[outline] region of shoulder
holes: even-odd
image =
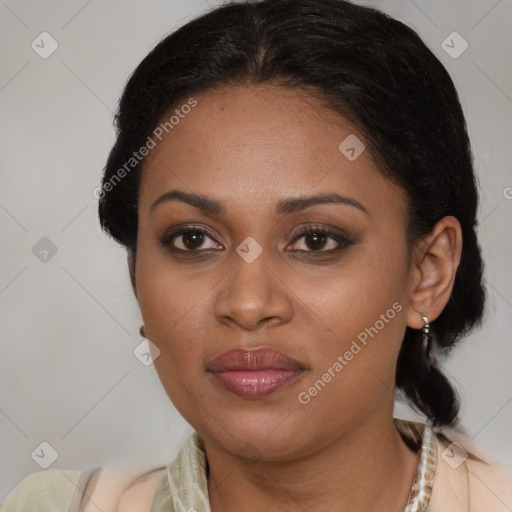
[[[157,488],[165,473],[166,467],[154,469],[145,473],[136,472],[116,466],[104,466],[85,471],[64,469],[50,469],[29,473],[12,489],[0,504],[0,512],[19,512],[23,510],[36,510],[40,512],[97,512],[150,512]]]
[[[0,504],[0,512],[13,512],[21,510],[35,510],[34,506],[37,505],[37,511],[70,510],[73,504],[79,502],[81,495],[80,491],[90,473],[77,470],[55,469],[48,469],[31,473],[24,477],[9,493]]]
[[[510,512],[512,509],[512,470],[490,459],[486,461],[480,460],[476,460],[468,458],[465,462],[468,470],[468,474],[470,503],[472,503],[476,510],[489,511],[487,510]]]
[[[166,467],[156,468],[144,473],[123,467],[115,466],[105,466],[96,471],[90,479],[84,492],[84,497],[79,512],[98,512],[98,509],[104,512],[150,512],[157,488],[165,472]]]
[[[166,467],[161,467],[147,472],[134,479],[124,490],[119,501],[117,512],[150,512],[155,498],[156,493],[160,483],[166,474]]]
[[[476,512],[509,512],[512,508],[512,469],[498,462],[469,439],[457,432],[450,431],[437,434],[437,461],[431,500],[432,512],[448,510],[452,512],[470,510]]]

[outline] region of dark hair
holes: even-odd
[[[481,323],[485,299],[485,290],[482,283],[483,265],[476,235],[477,185],[465,119],[455,87],[447,71],[413,29],[375,9],[356,5],[344,0],[265,0],[260,2],[232,2],[204,13],[165,38],[144,58],[130,78],[122,95],[115,121],[118,136],[106,163],[99,203],[99,212],[102,228],[135,255],[138,224],[138,188],[143,163],[130,161],[135,151],[143,146],[164,117],[193,94],[229,85],[252,84],[270,84],[307,90],[333,112],[340,115],[360,131],[369,151],[384,175],[405,190],[409,206],[408,247],[428,233],[443,216],[451,215],[458,219],[462,227],[463,249],[451,296],[444,310],[431,326],[440,352],[445,356],[462,336]],[[407,327],[397,363],[396,386],[415,409],[425,414],[434,426],[452,426],[458,421],[459,399],[437,365],[428,365],[418,331]]]

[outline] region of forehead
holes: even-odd
[[[157,143],[146,159],[141,184],[140,202],[153,201],[167,190],[174,188],[211,196],[234,206],[239,202],[246,210],[252,206],[260,209],[263,202],[291,195],[296,196],[314,192],[336,191],[370,203],[390,200],[389,194],[397,193],[394,186],[380,173],[364,143],[363,137],[344,119],[325,108],[322,102],[304,90],[265,85],[252,86],[230,86],[195,95],[196,105],[182,112],[177,123]]]

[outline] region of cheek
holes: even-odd
[[[197,335],[201,330],[202,318],[204,318],[208,288],[212,286],[208,280],[183,271],[177,265],[173,265],[159,248],[148,247],[143,238],[139,241],[137,263],[137,298],[146,329],[146,336],[157,345],[161,352],[160,356],[157,360],[169,367],[178,367],[186,360],[195,360],[197,365],[199,361],[196,352],[196,346],[201,338]]]
[[[320,340],[315,357],[317,364],[310,380],[314,382],[330,369],[342,377],[332,380],[331,399],[337,400],[336,389],[353,396],[370,396],[376,392],[375,387],[388,389],[393,386],[396,360],[405,329],[405,320],[407,281],[407,248],[405,242],[395,232],[386,237],[374,238],[358,251],[357,257],[347,263],[347,267],[336,274],[338,279],[324,283],[324,292],[314,294],[310,288],[311,301],[307,304],[320,320],[317,326],[328,326],[328,340]],[[338,372],[331,369],[337,361],[343,368],[337,365]],[[331,394],[326,392],[325,399]]]
[[[198,287],[177,273],[168,271],[160,271],[155,267],[151,267],[151,274],[141,288],[139,295],[142,315],[146,326],[146,335],[160,350],[159,356],[154,361],[154,366],[164,389],[173,404],[188,421],[198,421],[193,415],[196,409],[195,405],[200,402],[202,378],[204,374],[205,355],[204,351],[206,304],[204,297],[207,291]]]
[[[187,358],[194,360],[200,341],[205,339],[205,319],[208,314],[208,306],[204,296],[207,292],[207,288],[194,286],[194,281],[180,279],[172,274],[159,274],[155,272],[155,277],[146,283],[139,292],[139,304],[146,328],[147,337],[157,345],[162,352],[171,355],[175,360]]]
[[[309,295],[312,299],[309,305],[321,316],[337,335],[344,334],[341,339],[353,338],[372,325],[396,303],[401,305],[401,309],[405,308],[408,275],[406,267],[407,263],[406,244],[394,233],[387,239],[370,238],[354,251],[354,255],[330,275],[330,279],[325,279],[322,293],[318,287],[315,294],[312,287]],[[391,333],[392,329],[388,327],[392,323],[397,324],[401,321],[386,323],[386,331]],[[394,320],[397,306],[388,313]]]

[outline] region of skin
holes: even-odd
[[[136,258],[130,253],[129,262],[133,285],[145,325],[146,335],[161,352],[154,363],[160,379],[173,404],[204,440],[209,466],[208,483],[211,511],[302,510],[400,511],[405,507],[419,457],[405,445],[393,424],[394,380],[397,357],[406,326],[420,330],[424,314],[433,322],[449,300],[463,242],[458,220],[446,217],[408,254],[405,228],[408,214],[405,192],[382,175],[367,150],[351,162],[337,148],[350,133],[364,139],[347,121],[324,109],[319,101],[306,92],[267,85],[243,85],[210,91],[194,96],[198,103],[150,153],[145,163],[139,193],[139,228]],[[260,399],[247,401],[223,389],[205,369],[209,360],[228,349],[262,347],[278,349],[308,367],[299,379]],[[397,302],[403,307],[308,404],[299,403],[298,396],[321,378],[364,329],[374,325]],[[207,250],[209,256],[171,252],[158,239],[172,228],[191,224],[205,228],[209,233],[195,246]],[[284,198],[334,192],[360,202],[367,212],[346,204],[318,204],[300,212],[276,215],[275,204]],[[208,214],[181,201],[161,203],[151,212],[151,205],[164,193],[172,189],[201,194],[225,203],[226,214]],[[296,236],[301,228],[317,224],[335,233],[344,229],[352,243],[333,255],[314,255],[341,245],[329,237],[316,250],[310,236]],[[264,250],[251,264],[245,261],[235,250],[250,235]],[[184,235],[176,237],[169,245],[186,250]]]

